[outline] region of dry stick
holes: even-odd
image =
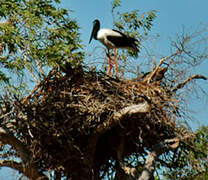
[[[177,137],[170,139],[165,139],[164,141],[154,145],[148,155],[145,162],[144,169],[141,174],[141,175],[139,174],[140,170],[139,170],[141,166],[139,164],[137,167],[133,167],[123,166],[122,168],[129,177],[131,177],[131,179],[144,180],[150,180],[153,176],[153,175],[155,168],[155,162],[159,156],[161,154],[170,149],[175,149],[179,146],[179,142],[190,138],[194,136],[192,135],[188,135],[181,137]]]
[[[176,55],[180,53],[179,49],[178,51],[177,51],[174,53],[168,56],[161,59],[160,60],[159,64],[158,64],[154,70],[152,72],[150,76],[147,81],[148,85],[149,84],[151,80],[158,70],[164,61],[165,61]]]
[[[176,86],[172,91],[175,92],[179,89],[183,88],[185,85],[185,84],[194,79],[200,79],[207,80],[207,77],[206,77],[202,75],[193,75],[191,76],[186,79],[181,83]]]

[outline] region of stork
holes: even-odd
[[[116,77],[118,73],[117,68],[116,55],[117,57],[117,48],[125,49],[129,49],[137,51],[139,51],[138,46],[136,43],[138,40],[134,38],[128,36],[117,30],[104,28],[102,29],[100,29],[100,23],[97,19],[93,21],[93,29],[90,37],[89,44],[91,41],[93,37],[95,40],[99,40],[107,49],[107,53],[106,53],[108,61],[108,75],[112,74],[111,73],[111,61],[112,61],[111,57],[109,53],[110,49],[113,49],[114,51],[114,66],[116,75]]]

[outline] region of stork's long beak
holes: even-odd
[[[90,43],[92,39],[95,35],[96,33],[96,29],[95,25],[93,25],[93,29],[90,37],[89,43]]]
[[[89,42],[90,43],[93,37],[96,41],[97,39],[97,34],[100,28],[100,24],[99,19],[98,21],[97,19],[93,21],[93,27]]]

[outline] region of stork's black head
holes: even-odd
[[[100,28],[100,24],[99,19],[98,21],[97,19],[93,21],[93,29],[90,37],[89,44],[91,42],[92,38],[97,39],[97,32],[98,32]]]

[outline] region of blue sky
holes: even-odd
[[[153,34],[159,34],[159,37],[157,41],[155,46],[156,50],[155,51],[162,56],[168,55],[169,49],[169,38],[174,36],[181,31],[183,25],[188,31],[194,29],[201,23],[208,25],[208,0],[173,0],[175,1],[167,0],[122,0],[122,10],[125,11],[138,9],[142,12],[154,10],[158,10],[156,20],[154,21],[154,25],[151,32]],[[88,46],[89,37],[91,32],[92,21],[95,19],[100,19],[102,27],[111,28],[112,26],[112,19],[110,10],[111,6],[111,0],[62,0],[61,6],[70,10],[74,10],[70,14],[77,20],[80,27],[81,39],[85,46],[84,51],[87,52],[98,45],[99,42],[94,41]],[[208,125],[208,97],[203,97],[205,95],[199,94],[200,99],[189,103],[190,110],[196,111],[192,115],[199,122],[192,122],[191,125],[194,130],[200,124]],[[18,176],[13,176],[13,172],[9,172],[3,168],[0,172],[0,180],[16,180]],[[197,73],[201,73],[208,77],[208,59],[199,67],[193,69],[193,74]],[[201,82],[197,83],[208,93],[208,82],[203,81],[199,80]]]

